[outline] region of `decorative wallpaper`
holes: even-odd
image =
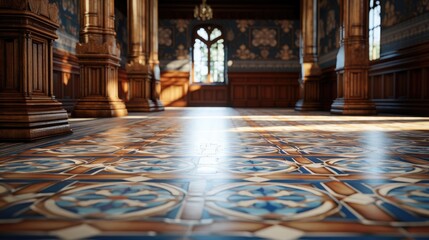
[[[68,52],[75,53],[75,46],[79,39],[79,7],[78,0],[50,0],[49,3],[57,3],[59,10],[59,15],[60,19],[59,28],[57,31],[58,39],[55,41],[54,46],[56,48]]]
[[[381,1],[382,15],[381,13],[382,21],[381,48],[381,54],[428,41],[429,37],[429,0],[387,0]]]
[[[79,40],[79,30],[80,25],[79,14],[79,0],[48,0],[52,3],[57,3],[58,7],[59,7],[60,25],[59,29],[57,31],[58,38],[55,42],[54,47],[61,50],[75,54],[75,47]],[[127,19],[126,15],[117,9],[115,9],[115,27],[117,35],[117,40],[120,45],[121,49],[121,66],[124,67],[126,63],[128,34],[127,31]]]
[[[402,48],[407,47],[428,41],[429,37],[429,0],[380,0],[382,12],[381,15],[382,20],[381,37],[381,54],[390,52]],[[319,48],[319,56],[320,66],[323,68],[335,66],[336,56],[339,45],[339,27],[340,23],[339,14],[340,11],[339,0],[319,0],[319,18],[318,26]]]
[[[325,67],[334,66],[336,61],[336,55],[338,50],[340,46],[340,36],[339,32],[340,20],[340,0],[319,0],[318,32],[319,48],[318,47],[319,53],[320,59],[319,59],[321,68]]]
[[[227,53],[227,59],[229,67],[229,71],[299,71],[299,51],[297,37],[297,32],[299,29],[299,22],[286,20],[216,20],[209,22],[220,26],[223,31]],[[161,20],[159,26],[159,55],[163,69],[172,69],[189,71],[190,51],[192,44],[192,29],[201,22],[194,20],[189,20],[176,19],[172,20]]]
[[[121,52],[121,58],[120,63],[122,68],[126,68],[125,67],[127,61],[128,47],[128,37],[127,22],[127,18],[126,13],[123,13],[117,9],[115,9],[115,28],[117,39],[117,43],[119,43]]]

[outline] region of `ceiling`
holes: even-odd
[[[211,6],[213,10],[213,15],[214,19],[299,19],[300,0],[231,0],[207,0],[207,4]],[[193,12],[195,6],[201,4],[202,0],[159,0],[159,17],[162,19],[175,19],[179,18],[186,19],[194,19]]]

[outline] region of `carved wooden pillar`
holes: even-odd
[[[124,103],[118,97],[118,71],[120,55],[120,49],[117,45],[116,40],[116,35],[114,27],[114,0],[81,0],[81,21],[80,42],[76,47],[77,56],[79,60],[81,71],[81,91],[82,99],[79,99],[77,104],[73,112],[73,116],[78,117],[114,117],[127,115],[127,110]]]
[[[319,82],[321,71],[318,62],[317,18],[318,7],[317,4],[318,0],[302,0],[301,18],[301,52],[300,56],[301,66],[301,78],[299,79],[300,87],[300,95],[301,99],[295,104],[295,110],[301,111],[320,110],[321,106],[319,88],[320,83]]]
[[[128,63],[126,67],[129,81],[129,100],[126,104],[129,111],[152,111],[156,110],[155,105],[151,98],[151,80],[153,74],[149,59],[150,59],[150,26],[151,22],[149,13],[150,9],[150,0],[128,0],[128,18],[129,42]]]
[[[151,98],[155,105],[155,109],[159,111],[164,110],[164,106],[160,99],[161,89],[160,75],[160,71],[158,53],[158,20],[159,22],[158,15],[158,0],[150,0],[151,5],[149,10],[150,22],[151,22],[150,27],[150,57],[149,62],[151,66],[152,70],[152,89],[151,94],[152,92]]]
[[[376,113],[375,105],[369,100],[368,91],[368,67],[369,63],[368,40],[368,0],[343,0],[341,3],[341,45],[337,57],[337,63],[336,67],[337,75],[337,98],[331,106],[331,113],[337,114],[354,115],[371,115]]]
[[[56,4],[49,4],[49,0],[14,0],[12,1],[0,1],[0,140],[29,140],[61,134],[71,133],[66,111],[62,108],[62,104],[55,100],[53,93],[53,42],[57,37],[55,32],[58,27],[58,8]]]

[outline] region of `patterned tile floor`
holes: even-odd
[[[113,239],[263,239],[429,239],[429,118],[396,116],[351,117],[345,116],[332,116],[327,113],[302,113],[281,109],[171,108],[159,113],[136,113],[124,118],[104,119],[71,119],[75,134],[27,143],[0,143],[0,239]]]

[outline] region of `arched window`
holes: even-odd
[[[223,35],[219,27],[211,25],[203,25],[195,27],[193,35],[193,51],[192,55],[193,77],[193,82],[198,83],[210,84],[223,83],[225,82],[225,51]]]
[[[370,0],[369,15],[369,59],[371,60],[375,60],[380,58],[380,50],[381,28],[381,13],[380,0]]]

